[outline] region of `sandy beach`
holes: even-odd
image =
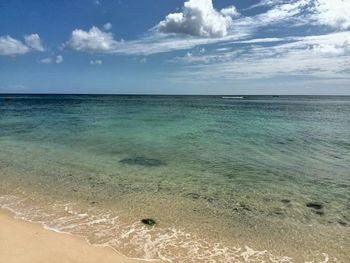
[[[46,230],[40,225],[13,218],[13,215],[4,210],[0,210],[0,262],[13,263],[38,263],[42,262],[63,263],[94,263],[92,262],[107,263],[113,262],[118,263],[130,263],[145,262],[143,261],[129,259],[117,253],[111,249],[104,247],[96,247],[89,244],[84,240],[78,237],[67,234],[56,233],[52,231]]]

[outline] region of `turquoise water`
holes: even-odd
[[[18,212],[21,216],[59,230],[86,236],[91,243],[110,245],[130,257],[155,258],[177,262],[259,262],[265,257],[266,262],[304,262],[329,257],[330,262],[339,262],[350,257],[350,97],[300,96],[247,96],[241,99],[224,99],[220,96],[132,96],[34,95],[0,95],[0,184],[1,204]],[[154,218],[158,223],[152,228],[143,225],[140,220],[146,217]],[[87,218],[78,215],[90,214]],[[85,219],[83,225],[78,219]]]

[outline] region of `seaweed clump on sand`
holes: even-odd
[[[280,201],[283,203],[287,204],[291,203],[291,200],[287,199],[281,199]]]
[[[123,164],[132,165],[137,165],[151,167],[156,167],[166,165],[166,164],[164,161],[157,159],[148,158],[144,157],[136,157],[134,158],[128,158],[120,160],[119,162]]]
[[[347,222],[344,221],[340,219],[337,221],[341,226],[346,227],[348,225]]]
[[[322,209],[323,207],[323,205],[319,203],[311,202],[310,202],[305,205],[309,208],[312,208],[318,210]]]
[[[141,222],[146,225],[150,226],[154,226],[156,223],[156,221],[155,220],[150,218],[145,218],[147,219],[142,219]]]

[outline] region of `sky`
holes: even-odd
[[[350,0],[180,0],[56,0],[0,0],[0,93],[45,93],[182,94],[319,94],[350,95]]]

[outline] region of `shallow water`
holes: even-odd
[[[248,96],[242,99],[224,99],[218,96],[98,96],[50,95],[0,95],[0,204],[17,212],[19,216],[42,223],[48,227],[85,236],[91,243],[108,245],[131,257],[156,258],[176,262],[270,262],[328,262],[346,262],[350,255],[350,97]],[[149,217],[158,221],[155,227],[143,226],[140,220]]]

